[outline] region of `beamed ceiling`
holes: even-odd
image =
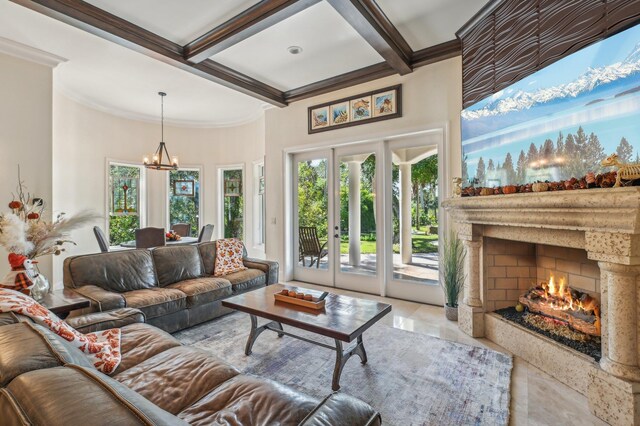
[[[487,0],[186,0],[180,2],[168,0],[134,0],[128,1],[96,0],[10,0],[15,3],[193,74],[281,108],[291,102],[367,81],[395,74],[406,75],[418,67],[459,55],[462,48],[454,33],[486,4]],[[286,49],[290,46],[301,46],[303,52],[294,56]]]

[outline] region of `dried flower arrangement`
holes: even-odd
[[[9,205],[11,212],[0,214],[0,245],[11,253],[23,255],[30,259],[48,255],[59,255],[65,250],[64,245],[76,243],[70,239],[71,232],[95,221],[101,217],[92,211],[82,211],[72,216],[68,216],[64,213],[59,213],[52,223],[41,218],[46,207],[42,199],[34,198],[28,193],[18,170],[18,182],[17,191]]]

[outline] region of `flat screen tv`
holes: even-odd
[[[601,161],[611,153],[617,153],[621,162],[640,162],[640,24],[568,56],[463,110],[461,114],[463,187],[471,185],[489,187],[528,183],[539,181],[558,181],[581,177],[590,172],[597,173],[611,169],[600,166]]]

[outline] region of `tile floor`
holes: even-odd
[[[511,407],[511,425],[554,425],[570,426],[607,425],[590,413],[586,397],[565,385],[518,357],[515,357],[512,378]],[[390,326],[414,332],[421,333],[456,342],[485,347],[507,353],[505,349],[485,339],[472,338],[458,330],[457,323],[447,321],[442,308],[413,302],[331,288],[331,292],[381,301],[392,305],[392,313],[381,321]],[[309,283],[290,283],[304,287],[326,290],[328,288],[310,284]]]

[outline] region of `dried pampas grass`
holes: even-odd
[[[34,245],[27,236],[26,228],[29,225],[18,216],[12,213],[8,213],[0,216],[0,245],[4,246],[7,250],[7,251],[28,256],[34,249]]]

